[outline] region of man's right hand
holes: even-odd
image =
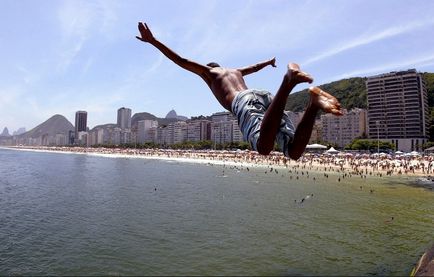
[[[270,60],[270,64],[272,67],[276,67],[275,63],[276,61],[275,57],[274,57]]]
[[[137,36],[135,37],[138,39],[142,41],[150,43],[155,40],[155,39],[152,34],[149,28],[146,23],[144,24],[141,22],[138,23],[138,28],[141,35],[141,37]]]

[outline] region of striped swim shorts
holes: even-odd
[[[253,150],[257,151],[257,142],[259,138],[261,124],[265,113],[273,99],[272,95],[267,91],[248,89],[238,93],[232,103],[232,112],[237,117],[239,126],[243,136],[244,140],[249,142]],[[294,137],[295,129],[293,124],[289,117],[287,112],[284,112],[281,122],[279,131],[276,136],[276,143],[280,148],[284,155],[288,157],[288,144],[292,142]]]

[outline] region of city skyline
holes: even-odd
[[[266,89],[274,93],[280,82],[287,62],[295,61],[315,78],[314,86],[349,77],[366,77],[380,73],[415,68],[421,72],[434,72],[434,38],[430,35],[434,22],[429,11],[434,11],[434,1],[409,2],[405,1],[239,1],[235,2],[223,1],[92,1],[2,1],[0,21],[3,27],[0,33],[0,56],[2,63],[0,70],[0,128],[7,127],[11,133],[21,127],[30,130],[54,114],[62,114],[73,123],[75,111],[84,110],[89,113],[88,125],[93,126],[116,121],[116,113],[111,112],[121,107],[128,107],[135,111],[146,111],[160,118],[173,108],[180,114],[188,117],[211,114],[223,110],[200,78],[178,68],[151,46],[136,40],[138,20],[147,22],[154,35],[184,57],[203,63],[214,61],[228,67],[241,67],[276,56],[277,69],[267,68],[247,78],[247,86]],[[294,91],[299,91],[307,87],[299,86]]]
[[[428,140],[428,103],[426,85],[421,73],[413,70],[385,73],[369,77],[365,81],[367,93],[367,109],[354,108],[350,110],[342,109],[343,114],[340,118],[329,114],[322,114],[320,120],[316,121],[314,130],[310,138],[309,143],[332,143],[341,148],[351,143],[354,139],[361,138],[374,139],[376,133],[378,152],[380,138],[389,142],[401,151],[419,151]],[[122,107],[117,110],[117,124],[105,124],[96,126],[92,129],[86,127],[87,117],[87,111],[76,111],[75,134],[71,137],[72,130],[50,131],[46,127],[54,124],[61,128],[59,121],[67,122],[66,117],[54,116],[35,129],[29,131],[40,135],[31,137],[3,137],[2,144],[11,145],[15,144],[36,145],[62,145],[69,144],[90,146],[95,145],[110,145],[152,143],[160,145],[170,145],[191,141],[195,142],[209,140],[215,143],[225,143],[240,142],[244,140],[236,118],[231,112],[215,112],[209,118],[181,119],[173,109],[165,116],[176,120],[160,125],[157,118],[144,117],[140,114],[133,125],[131,109]],[[289,111],[288,114],[295,127],[299,124],[303,112],[296,113]],[[379,124],[382,124],[382,131],[379,130]]]

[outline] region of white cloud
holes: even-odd
[[[132,80],[144,80],[147,75],[151,74],[156,73],[157,70],[166,58],[163,54],[159,54],[158,57],[158,59],[152,64],[143,72],[139,74],[141,76],[134,76]]]
[[[376,33],[365,35],[352,39],[345,43],[339,44],[333,48],[327,50],[322,53],[307,60],[302,63],[304,66],[339,54],[345,51],[358,47],[369,44],[396,36],[413,31],[413,30],[429,26],[434,25],[434,20],[418,22],[413,22],[409,24],[388,28]]]
[[[337,76],[333,77],[333,80],[337,80],[345,78],[354,77],[365,77],[370,75],[392,71],[405,70],[409,69],[414,68],[418,69],[418,67],[433,65],[434,63],[434,54],[427,54],[419,56],[409,59],[395,62],[386,64],[382,64],[378,66],[361,69],[356,70]]]
[[[1,111],[5,111],[10,110],[12,104],[13,105],[18,102],[20,98],[22,95],[22,90],[20,87],[16,86],[11,86],[13,87],[4,87],[0,88],[0,109]]]
[[[111,31],[110,30],[117,19],[116,14],[111,2],[102,0],[98,1],[91,1],[77,0],[75,1],[65,1],[58,11],[57,17],[62,35],[61,41],[60,56],[58,68],[61,72],[67,70],[76,58],[88,40],[95,36],[106,39],[110,38]]]

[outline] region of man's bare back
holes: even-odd
[[[231,105],[233,100],[237,93],[243,91],[247,89],[247,87],[240,71],[235,69],[228,69],[220,67],[215,67],[210,69],[209,73],[210,79],[209,86],[214,95],[222,106],[227,110],[231,111]]]

